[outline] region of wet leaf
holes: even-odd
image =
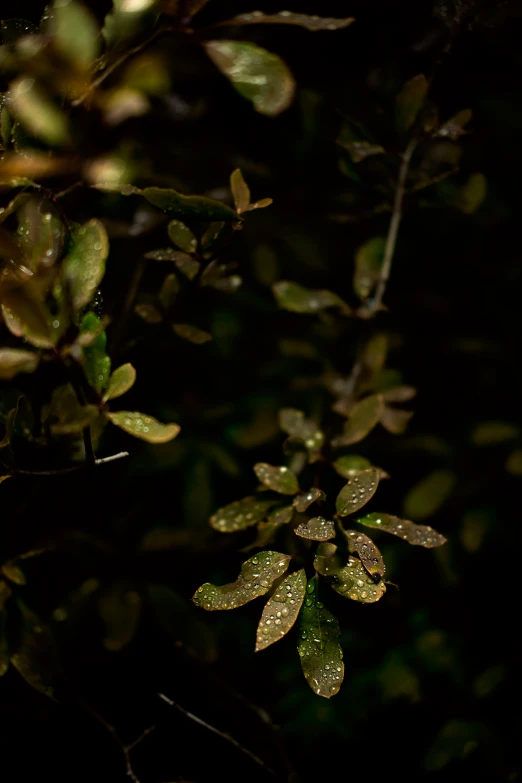
[[[289,107],[292,102],[295,91],[295,81],[287,66],[280,57],[254,44],[240,41],[224,40],[204,42],[205,50],[216,66],[231,82],[237,91],[245,98],[251,101],[256,111],[269,116],[276,116]]]
[[[406,516],[418,519],[424,519],[434,514],[447,499],[451,495],[456,484],[456,477],[451,471],[445,470],[438,470],[432,472],[412,488],[408,493],[404,501],[404,511]]]
[[[446,538],[429,526],[422,525],[418,525],[410,521],[392,515],[375,512],[357,519],[357,523],[361,524],[393,534],[407,541],[408,543],[429,548],[440,546],[446,542]]]
[[[187,226],[183,223],[177,220],[171,220],[168,225],[168,235],[172,242],[179,248],[187,253],[195,252],[197,248],[197,239]]]
[[[107,184],[94,185],[97,189],[107,192],[116,192],[125,196],[138,195],[143,197],[152,204],[162,210],[186,219],[194,218],[203,220],[220,221],[237,221],[238,217],[235,211],[219,201],[201,196],[186,196],[172,189],[155,187],[149,187],[141,189],[129,184]]]
[[[303,442],[309,453],[311,462],[315,462],[320,455],[320,451],[324,442],[324,435],[315,422],[310,419],[306,419],[304,413],[299,410],[288,408],[284,408],[279,411],[279,424],[281,429],[293,438],[299,438]]]
[[[313,487],[307,492],[303,492],[297,495],[296,496],[293,501],[293,505],[299,513],[305,512],[313,502],[321,501],[326,499],[326,494],[320,489]]]
[[[320,516],[309,519],[305,522],[300,524],[294,531],[297,536],[311,540],[323,542],[335,537],[335,528],[333,522]]]
[[[515,476],[522,476],[522,449],[516,449],[510,453],[506,461],[505,466],[506,471]]]
[[[359,473],[349,479],[347,483],[342,489],[336,499],[336,510],[340,516],[346,516],[353,513],[363,507],[373,496],[376,492],[380,477],[378,468],[370,468]]]
[[[116,413],[109,413],[108,417],[113,424],[124,430],[131,435],[152,444],[160,444],[165,443],[175,438],[179,434],[181,427],[177,424],[173,423],[163,424],[151,416],[135,411],[120,411]]]
[[[398,132],[402,133],[408,130],[414,123],[418,115],[424,104],[428,89],[428,82],[426,78],[423,74],[419,74],[406,82],[396,99],[396,127]]]
[[[64,1],[60,0],[52,5],[50,31],[53,37],[53,43],[64,56],[74,65],[80,69],[87,70],[99,53],[99,31],[95,19],[85,6],[74,0]]]
[[[465,126],[469,124],[473,116],[471,109],[465,109],[458,112],[440,127],[437,133],[438,136],[445,137],[455,141],[462,135],[467,133]]]
[[[345,478],[351,478],[359,473],[372,467],[371,461],[361,455],[346,455],[337,459],[332,465],[338,474]]]
[[[455,205],[459,210],[466,214],[473,214],[480,206],[485,199],[487,194],[487,181],[484,175],[480,172],[476,172],[469,177],[467,181],[460,189],[456,200]]]
[[[249,496],[219,509],[210,519],[210,525],[217,531],[227,533],[245,529],[256,524],[265,517],[269,508],[274,505],[275,501],[262,499],[254,496]]]
[[[319,581],[315,576],[307,585],[305,599],[299,617],[299,633],[298,650],[305,679],[316,694],[328,699],[338,693],[344,677],[344,670],[342,650],[339,642],[340,636],[339,624],[336,618],[321,602],[318,595]]]
[[[373,603],[379,601],[386,591],[386,586],[382,580],[376,584],[372,578],[366,571],[361,561],[355,557],[349,556],[346,566],[332,576],[331,586],[335,591],[351,600],[357,601],[363,603]]]
[[[303,602],[306,590],[306,572],[302,569],[287,576],[276,590],[265,606],[257,629],[256,652],[264,649],[286,635],[293,626],[297,618]]]
[[[322,543],[318,546],[314,561],[314,569],[323,576],[330,576],[336,573],[341,569],[343,561],[336,545],[329,543]]]
[[[62,264],[62,274],[71,296],[74,309],[78,311],[89,303],[98,289],[105,273],[105,264],[109,250],[108,235],[103,225],[98,219],[92,219],[87,223],[74,229],[71,237],[72,245]]]
[[[32,373],[37,369],[40,359],[38,354],[23,349],[0,347],[0,380],[10,380],[19,373]]]
[[[104,401],[111,400],[121,396],[127,392],[134,385],[136,378],[136,370],[130,363],[126,363],[115,370],[110,377],[108,385],[104,397]]]
[[[52,348],[54,344],[50,314],[46,306],[26,289],[11,290],[2,294],[2,314],[6,325],[10,332],[16,336],[25,338],[32,345],[39,348]]]
[[[374,237],[359,247],[356,252],[355,257],[355,268],[353,282],[354,291],[361,300],[365,300],[368,297],[379,280],[383,262],[386,243],[386,237]]]
[[[129,589],[123,584],[115,584],[100,595],[98,603],[100,616],[104,622],[105,628],[104,646],[107,650],[114,651],[120,650],[130,642],[136,633],[141,613],[142,600],[139,594],[133,590]]]
[[[2,223],[9,217],[20,209],[31,199],[31,195],[26,192],[20,192],[13,198],[5,208],[3,207],[0,208],[0,223]]]
[[[382,395],[377,394],[366,397],[355,405],[351,411],[349,419],[344,426],[344,433],[333,440],[331,444],[335,447],[352,445],[364,439],[380,420],[384,405]]]
[[[325,290],[314,290],[308,289],[296,283],[288,281],[280,281],[273,285],[273,293],[280,307],[293,312],[309,314],[316,313],[331,307],[337,307],[341,309],[344,315],[348,315],[351,311],[347,304],[333,292]]]
[[[236,209],[238,214],[247,210],[250,204],[250,191],[244,179],[240,169],[235,169],[231,175],[230,182],[231,189]]]
[[[273,466],[266,463],[258,463],[254,466],[254,470],[259,481],[270,489],[283,494],[293,495],[299,492],[299,486],[297,478],[293,472],[286,466]]]
[[[217,586],[207,583],[198,588],[192,599],[196,605],[209,611],[233,609],[243,605],[258,597],[267,593],[274,581],[286,571],[290,560],[290,556],[271,551],[263,551],[246,560],[241,567],[240,575],[236,581],[222,586]]]
[[[512,423],[496,420],[498,421],[487,421],[479,423],[474,429],[472,433],[472,442],[478,446],[493,445],[507,442],[516,438],[519,436],[520,430],[518,426]]]
[[[22,636],[20,645],[11,657],[11,662],[26,682],[31,686],[51,699],[55,698],[54,694],[58,676],[61,669],[55,642],[49,628],[41,622],[38,617],[18,598],[18,605],[22,621]]]
[[[380,422],[387,431],[393,434],[403,434],[405,431],[409,422],[413,416],[415,412],[396,409],[385,405],[380,418]]]
[[[344,530],[348,543],[348,549],[352,554],[357,553],[365,569],[370,575],[376,584],[384,577],[385,568],[382,556],[379,550],[372,540],[367,536],[354,530]]]
[[[10,109],[16,118],[27,131],[36,138],[51,146],[59,146],[68,145],[70,141],[69,129],[67,117],[55,103],[43,92],[34,79],[27,76],[20,76],[10,84]]]
[[[192,325],[188,324],[173,324],[173,329],[176,334],[192,343],[200,345],[208,342],[213,339],[211,334]]]
[[[110,357],[106,354],[107,339],[106,334],[102,327],[100,319],[93,313],[87,313],[83,318],[80,325],[80,334],[96,333],[95,339],[83,348],[83,368],[85,376],[90,386],[98,392],[100,392],[104,389],[108,382],[111,365]]]
[[[64,237],[64,228],[62,220],[55,214],[48,210],[49,205],[40,199],[30,198],[20,205],[17,212],[18,226],[16,240],[23,252],[26,265],[35,273],[53,265],[62,252]]]
[[[353,23],[355,19],[351,17],[347,18],[334,18],[303,14],[290,11],[283,11],[271,14],[266,14],[260,11],[251,11],[253,12],[244,13],[225,21],[218,23],[222,26],[258,24],[262,23],[279,24],[288,24],[303,27],[310,31],[330,31],[339,30],[347,27]]]

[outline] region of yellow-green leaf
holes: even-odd
[[[306,588],[306,573],[301,569],[285,578],[265,605],[257,630],[255,652],[259,651],[279,640],[292,628],[298,616],[304,599]]]
[[[2,314],[6,325],[10,332],[16,336],[25,338],[32,345],[39,348],[52,348],[54,344],[52,321],[49,311],[43,302],[39,301],[37,297],[32,295],[24,288],[5,292],[2,296]]]
[[[253,11],[238,15],[228,20],[218,23],[222,26],[260,24],[260,23],[281,24],[288,24],[302,27],[310,31],[333,31],[345,28],[352,24],[356,20],[352,17],[342,18],[322,17],[314,15],[312,16],[305,14],[288,11],[283,11],[276,13],[264,13],[260,11]]]
[[[10,380],[19,373],[33,373],[37,368],[40,360],[40,356],[33,352],[22,349],[10,348],[0,348],[0,380]]]
[[[347,539],[349,552],[358,554],[358,555],[365,569],[372,577],[374,582],[378,582],[384,576],[385,568],[383,559],[379,550],[372,540],[367,536],[354,530],[344,530]]]
[[[310,519],[305,522],[300,524],[294,531],[297,536],[311,540],[323,542],[335,537],[335,529],[334,524],[331,520],[327,520],[323,517],[319,516]]]
[[[480,171],[470,175],[466,183],[460,188],[455,205],[459,210],[466,214],[473,214],[479,207],[485,199],[487,194],[487,181],[484,175]]]
[[[418,115],[424,104],[428,89],[428,82],[426,78],[423,74],[419,74],[406,82],[396,99],[396,127],[398,132],[402,133],[408,130],[414,123]]]
[[[179,336],[195,344],[200,345],[204,344],[212,340],[212,335],[207,332],[189,324],[175,323],[173,327],[174,332]]]
[[[92,219],[87,223],[72,230],[72,246],[62,264],[62,272],[64,281],[70,293],[74,309],[78,311],[84,307],[90,302],[97,290],[103,278],[105,271],[105,264],[109,250],[108,235],[103,225],[98,219]]]
[[[336,447],[352,445],[364,439],[376,425],[379,421],[381,417],[384,405],[382,395],[377,394],[366,397],[356,404],[350,412],[349,420],[345,423],[343,434],[332,440],[332,445]]]
[[[109,413],[108,417],[113,424],[124,430],[131,435],[152,444],[160,444],[165,443],[175,438],[179,433],[181,428],[178,424],[172,423],[164,424],[149,415],[134,411],[121,411],[116,413]]]
[[[375,512],[357,519],[357,523],[376,529],[382,530],[397,536],[411,544],[431,548],[440,546],[446,542],[446,538],[429,526],[416,524],[410,521],[392,515]]]
[[[313,420],[307,419],[302,411],[296,409],[284,408],[279,411],[279,424],[282,430],[292,437],[301,439],[309,453],[311,463],[317,461],[324,442],[324,434]]]
[[[250,204],[250,190],[244,179],[240,169],[235,169],[231,175],[230,180],[231,189],[236,209],[238,214],[247,210]]]
[[[434,514],[447,499],[451,494],[456,484],[456,477],[451,471],[445,470],[436,470],[429,474],[417,484],[408,492],[404,501],[404,511],[407,517],[412,517],[415,519],[424,519]]]
[[[362,471],[372,467],[370,460],[360,455],[344,455],[346,456],[339,457],[332,465],[338,474],[347,479],[351,478]]]
[[[344,668],[342,650],[339,642],[340,636],[339,624],[336,618],[321,602],[318,595],[319,581],[315,576],[307,585],[305,598],[299,617],[299,632],[298,650],[305,679],[316,694],[328,699],[338,693],[344,677]]]
[[[233,502],[219,509],[210,519],[210,525],[217,531],[227,533],[245,529],[256,524],[264,518],[269,508],[276,502],[272,500],[267,500],[253,496],[250,496]]]
[[[33,78],[26,76],[20,76],[13,81],[10,86],[10,109],[16,118],[27,131],[36,138],[51,146],[60,146],[67,145],[70,141],[68,121],[65,114],[38,85]]]
[[[99,53],[99,31],[95,19],[85,6],[75,0],[55,0],[51,12],[50,29],[55,45],[64,56],[74,65],[83,70],[87,70]]]
[[[107,389],[104,395],[104,401],[111,400],[121,396],[127,392],[134,385],[136,378],[136,370],[130,363],[126,363],[115,370],[110,377]]]
[[[379,601],[386,591],[386,587],[383,581],[379,581],[377,585],[365,569],[361,561],[355,557],[349,556],[346,566],[335,573],[332,577],[331,585],[334,590],[345,597],[363,603],[373,603]]]
[[[273,293],[280,307],[287,310],[298,313],[311,314],[316,313],[331,307],[336,307],[340,308],[344,315],[348,315],[351,311],[347,304],[336,294],[327,290],[314,290],[308,289],[296,283],[288,281],[281,281],[273,285]]]
[[[370,294],[377,283],[380,277],[383,262],[386,243],[385,237],[374,237],[367,241],[357,249],[355,256],[355,267],[353,281],[353,287],[356,294],[361,300],[365,300]]]
[[[353,513],[363,507],[373,496],[376,492],[380,477],[380,471],[376,468],[371,468],[360,472],[348,480],[347,484],[343,487],[336,499],[336,510],[340,516],[346,516]]]
[[[197,239],[190,229],[183,223],[177,220],[171,220],[168,225],[168,235],[172,242],[179,248],[187,253],[191,253],[197,250]]]
[[[291,495],[296,494],[299,490],[299,486],[297,478],[293,472],[287,466],[273,466],[266,463],[258,463],[254,466],[254,470],[259,481],[270,489],[279,493]]]
[[[138,35],[151,29],[155,23],[159,14],[159,5],[158,0],[113,0],[113,8],[105,18],[102,33],[108,47],[120,47]]]
[[[520,429],[516,424],[503,421],[498,420],[494,421],[485,421],[477,424],[472,433],[472,442],[476,445],[480,446],[489,445],[494,445],[512,440],[518,437]]]

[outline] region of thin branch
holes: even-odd
[[[77,465],[65,468],[37,471],[15,468],[8,468],[12,475],[31,476],[36,477],[43,476],[58,476],[82,471],[94,466],[96,467],[124,458],[129,456],[129,452],[124,451],[113,455],[99,459],[95,459],[93,465],[87,462]]]
[[[188,718],[209,731],[215,734],[233,746],[257,765],[273,777],[278,777],[276,773],[261,759],[251,751],[245,747],[229,734],[218,729],[197,716],[190,712],[180,705],[161,693],[157,693],[158,697],[170,706],[175,709]]]

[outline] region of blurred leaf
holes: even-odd
[[[339,624],[335,616],[320,602],[318,593],[319,585],[319,580],[315,577],[307,583],[305,600],[300,613],[298,650],[304,675],[309,685],[316,694],[328,699],[338,693],[344,677],[344,670],[342,650],[339,643],[340,633]]]
[[[335,537],[335,530],[333,522],[321,516],[318,516],[310,519],[303,523],[299,524],[297,528],[294,531],[297,536],[307,539],[323,542]]]
[[[53,700],[57,678],[61,669],[55,642],[53,637],[48,627],[40,622],[38,618],[19,598],[17,602],[22,622],[21,637],[20,645],[11,657],[11,662],[28,684]]]
[[[148,304],[139,304],[135,306],[134,310],[138,316],[146,322],[150,324],[156,324],[161,323],[163,319],[163,315],[154,305]]]
[[[19,373],[33,373],[37,368],[40,360],[40,356],[33,352],[22,349],[2,347],[0,347],[0,380],[10,380]]]
[[[290,556],[270,551],[264,551],[252,557],[243,563],[238,579],[234,582],[221,586],[217,586],[207,583],[198,588],[192,599],[196,605],[210,611],[232,609],[243,605],[258,597],[267,593],[274,581],[286,571],[290,560]]]
[[[362,524],[369,527],[382,530],[397,536],[407,541],[408,543],[429,548],[440,546],[446,542],[446,538],[429,526],[422,525],[418,525],[410,521],[392,515],[374,512],[356,520],[358,524]]]
[[[158,299],[159,303],[165,312],[169,311],[173,306],[180,289],[179,283],[176,275],[172,273],[166,276],[158,294]]]
[[[344,315],[348,315],[351,311],[347,304],[333,292],[325,290],[314,290],[308,289],[296,283],[288,281],[280,281],[273,285],[273,293],[280,307],[287,310],[298,313],[316,313],[331,307],[339,307]]]
[[[359,557],[364,567],[376,583],[384,576],[385,568],[382,556],[379,550],[374,543],[369,537],[354,530],[345,530],[344,532],[347,538],[349,551],[353,554],[356,553]]]
[[[205,50],[216,66],[231,82],[237,91],[245,98],[251,101],[256,111],[269,116],[276,116],[289,107],[293,100],[295,89],[294,78],[284,62],[276,55],[251,43],[228,40],[219,40],[204,42]]]
[[[64,281],[68,287],[72,300],[73,307],[77,311],[86,306],[91,300],[99,287],[105,272],[105,264],[109,251],[109,246],[107,233],[102,223],[96,219],[91,219],[88,223],[73,230],[71,236],[72,245],[62,264],[62,272]]]
[[[411,128],[424,104],[428,89],[428,82],[426,78],[423,74],[419,74],[406,82],[396,99],[396,128],[399,133],[403,133]]]
[[[400,652],[396,651],[392,651],[386,657],[381,665],[378,675],[378,679],[383,691],[383,699],[386,702],[396,699],[406,698],[411,702],[418,702],[420,698],[420,685],[419,678],[413,668],[407,664]]]
[[[299,490],[299,486],[297,478],[293,472],[287,466],[273,466],[266,463],[258,463],[254,466],[254,470],[259,481],[273,491],[283,494],[291,495],[296,494]]]
[[[516,449],[510,453],[506,461],[505,466],[506,471],[515,476],[522,476],[522,449]]]
[[[92,405],[83,406],[79,402],[75,392],[70,384],[56,387],[53,391],[50,403],[42,408],[42,422],[47,423],[52,434],[57,435],[67,435],[79,433],[99,416],[99,412],[96,406]]]
[[[198,261],[183,253],[177,253],[175,259],[174,259],[176,266],[182,274],[186,276],[189,280],[193,280],[197,275],[201,267],[201,263]]]
[[[214,661],[217,652],[214,638],[211,632],[204,623],[199,622],[194,616],[195,610],[187,600],[170,588],[162,585],[151,584],[147,588],[149,597],[158,621],[168,635],[176,645],[182,644],[204,661]]]
[[[99,190],[107,192],[116,192],[125,196],[140,195],[155,206],[166,212],[177,214],[182,218],[188,219],[192,218],[213,221],[238,221],[238,216],[234,210],[219,201],[201,196],[186,196],[170,188],[149,187],[141,189],[129,184],[97,184],[93,187]]]
[[[307,492],[303,492],[295,496],[293,500],[293,505],[299,513],[305,512],[309,507],[309,506],[315,502],[325,500],[326,498],[324,491],[314,487]]]
[[[168,235],[172,242],[179,248],[187,253],[195,252],[197,248],[197,239],[187,226],[178,220],[171,220],[168,225]]]
[[[480,723],[459,719],[452,719],[441,729],[425,756],[424,766],[427,771],[433,773],[439,772],[451,762],[460,759],[462,764],[471,753],[484,741],[485,730]]]
[[[210,525],[217,531],[227,533],[245,529],[256,524],[265,517],[269,508],[274,505],[276,501],[261,499],[253,496],[249,496],[219,509],[210,519]]]
[[[247,209],[250,204],[250,191],[244,179],[240,169],[235,169],[231,175],[230,182],[231,189],[237,213],[239,214]]]
[[[173,328],[174,332],[179,336],[195,344],[201,345],[210,341],[213,339],[211,334],[192,325],[188,324],[182,324],[174,323]]]
[[[339,457],[332,465],[338,474],[345,478],[351,478],[362,471],[373,467],[369,459],[359,455],[344,455],[346,456]]]
[[[371,468],[358,473],[352,478],[350,478],[337,497],[336,502],[336,507],[337,513],[341,516],[346,516],[353,513],[363,507],[373,496],[376,492],[380,477],[378,468]]]
[[[517,438],[520,432],[520,428],[516,425],[505,421],[487,421],[477,424],[472,433],[471,439],[474,444],[478,446],[493,445],[506,442]]]
[[[445,470],[438,470],[432,472],[412,488],[406,495],[403,506],[406,516],[418,519],[424,519],[434,514],[453,492],[456,484],[456,477],[451,471]]]
[[[303,27],[310,31],[332,31],[342,29],[347,27],[355,21],[353,17],[345,18],[334,18],[314,16],[288,11],[282,11],[277,13],[267,14],[260,11],[253,11],[248,13],[244,13],[227,20],[219,23],[222,26],[258,24],[261,23],[288,24]]]
[[[349,556],[346,566],[332,575],[330,584],[333,589],[341,595],[355,601],[363,603],[374,603],[380,600],[386,591],[386,587],[383,581],[375,582],[365,569],[361,561],[355,557]]]
[[[2,294],[2,312],[5,323],[10,332],[16,336],[24,338],[35,347],[42,348],[51,348],[54,344],[51,323],[51,316],[44,304],[33,297],[27,288],[9,291]]]
[[[6,674],[9,667],[9,650],[5,632],[5,628],[7,617],[7,613],[2,610],[1,602],[2,584],[0,584],[0,677]]]
[[[415,412],[396,409],[386,405],[385,404],[380,419],[381,425],[389,432],[393,434],[403,434],[405,431],[409,422],[413,416]]]
[[[358,163],[367,158],[380,154],[384,154],[385,150],[381,145],[372,143],[364,140],[346,139],[342,133],[337,141],[340,146],[347,150],[353,163]]]
[[[465,109],[458,112],[440,127],[436,135],[451,139],[452,141],[456,141],[462,135],[467,133],[465,126],[469,124],[473,116],[471,109]]]
[[[355,405],[351,411],[349,420],[344,424],[344,431],[342,435],[337,437],[332,440],[332,446],[336,447],[352,445],[364,439],[380,420],[384,405],[382,395],[378,394],[366,397]]]
[[[125,69],[124,76],[125,85],[138,91],[151,95],[159,96],[169,94],[171,83],[168,64],[165,58],[158,52],[151,52],[132,59]]]
[[[111,651],[119,651],[133,639],[137,629],[141,613],[142,600],[139,594],[133,590],[129,590],[124,584],[114,584],[100,595],[98,603],[100,616],[104,622],[106,627],[104,641],[104,647]]]
[[[459,210],[466,214],[473,214],[480,206],[485,199],[487,194],[487,182],[485,177],[482,173],[478,172],[471,175],[463,186],[459,190],[455,205]]]
[[[152,28],[156,21],[159,13],[157,0],[141,0],[132,2],[132,0],[113,0],[113,8],[105,18],[102,33],[108,47],[112,48],[120,46],[136,36],[143,33]]]
[[[374,237],[366,242],[357,249],[355,256],[355,268],[353,282],[354,291],[361,300],[365,300],[369,296],[380,277],[383,262],[386,243],[386,237]]]
[[[2,223],[10,216],[15,213],[31,199],[30,193],[24,192],[19,192],[9,203],[5,208],[3,207],[0,208],[0,223]]]
[[[297,618],[303,602],[306,590],[306,576],[303,569],[287,576],[276,590],[265,606],[257,629],[256,652],[266,648],[286,635],[293,626]]]
[[[405,386],[396,386],[382,391],[382,396],[386,404],[387,403],[399,403],[408,401],[414,398],[418,391],[413,387],[403,385]]]
[[[116,413],[109,413],[108,417],[112,423],[132,435],[149,443],[158,444],[165,443],[175,438],[179,434],[181,427],[177,424],[173,423],[165,424],[161,423],[154,418],[148,415],[134,411],[120,411]]]
[[[9,44],[16,43],[20,38],[38,33],[38,27],[32,22],[22,18],[10,18],[0,21],[1,43],[4,44]]]
[[[329,543],[322,543],[318,546],[314,561],[314,569],[323,576],[330,576],[336,573],[341,569],[343,561],[336,545]]]
[[[257,523],[257,536],[250,545],[243,547],[241,551],[246,552],[256,548],[262,548],[273,541],[279,528],[291,522],[293,518],[294,512],[293,506],[286,506],[276,508],[268,514],[266,522],[262,521]]]
[[[85,6],[74,0],[55,0],[51,12],[51,31],[55,45],[66,58],[77,67],[83,70],[87,70],[99,53],[99,31],[95,19]]]
[[[279,425],[282,430],[292,437],[302,440],[309,453],[311,463],[314,462],[320,457],[320,451],[324,442],[324,435],[315,422],[310,419],[306,419],[304,413],[299,410],[288,408],[284,408],[279,411]]]
[[[115,370],[110,377],[106,392],[103,397],[104,401],[111,400],[121,396],[127,392],[134,385],[136,378],[136,370],[130,363],[126,363]]]
[[[61,146],[69,144],[70,140],[68,121],[66,116],[61,110],[42,90],[36,83],[34,79],[27,76],[20,76],[13,81],[10,86],[10,108],[16,118],[28,132],[36,138],[51,146]]]
[[[101,320],[93,313],[87,313],[83,318],[80,325],[80,334],[89,333],[94,333],[97,335],[91,343],[83,348],[83,368],[85,376],[90,386],[98,392],[101,392],[107,384],[109,377],[111,365],[110,357],[106,354],[107,339],[105,331],[101,330]]]

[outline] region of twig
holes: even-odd
[[[99,459],[95,459],[93,464],[86,462],[79,465],[72,466],[65,468],[37,471],[15,468],[9,468],[12,475],[31,476],[35,477],[44,476],[58,476],[81,471],[89,468],[93,466],[95,467],[109,463],[129,456],[129,452],[124,451],[113,455]]]
[[[261,759],[251,751],[245,747],[229,734],[218,729],[197,716],[190,712],[180,705],[161,693],[157,693],[158,697],[173,708],[177,710],[191,720],[207,729],[209,731],[215,734],[233,746],[272,776],[278,778],[277,774]]]

